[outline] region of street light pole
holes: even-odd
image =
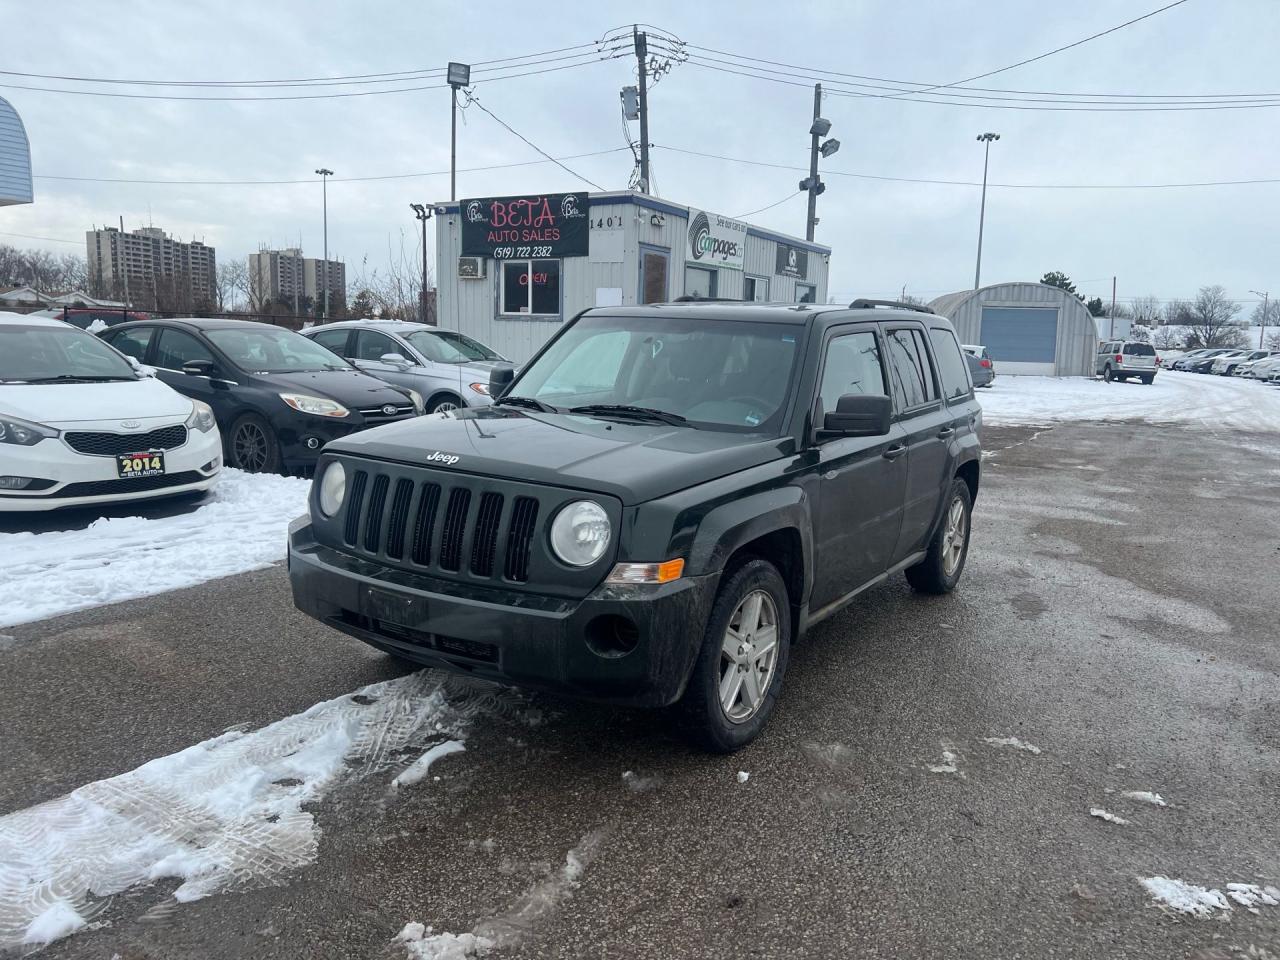
[[[451,109],[451,155],[450,178],[450,200],[456,200],[456,155],[457,99],[458,90],[469,85],[470,65],[454,62],[449,62],[447,68],[447,82],[451,89],[452,104]]]
[[[1264,343],[1265,331],[1267,324],[1269,297],[1269,291],[1262,292],[1254,290],[1248,292],[1264,296],[1261,318],[1261,324],[1258,350],[1264,349]]]
[[[323,228],[323,313],[323,317],[326,321],[329,316],[329,266],[327,240],[327,178],[333,175],[333,171],[323,167],[315,170],[315,174],[322,176]]]
[[[985,142],[984,157],[984,166],[980,213],[980,218],[974,286],[975,291],[980,287],[980,278],[983,236],[985,216],[985,200],[986,196],[990,145],[992,141],[1000,139],[1000,135],[992,132],[986,132],[976,137],[976,141]]]
[[[416,217],[421,223],[422,237],[422,267],[420,297],[420,322],[429,323],[434,321],[428,319],[427,312],[427,287],[428,269],[427,246],[427,222],[430,218],[434,208],[411,202],[410,206]]]

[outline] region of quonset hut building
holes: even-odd
[[[0,206],[31,203],[33,199],[32,173],[28,138],[23,124],[16,111],[6,100],[0,97]]]
[[[1092,376],[1098,339],[1093,317],[1078,297],[1060,288],[1040,283],[1010,282],[947,294],[932,301],[930,309],[952,321],[962,343],[986,346],[1001,375]]]

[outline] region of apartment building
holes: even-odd
[[[275,250],[264,249],[248,256],[248,265],[251,303],[254,309],[261,309],[269,303],[279,303],[304,313],[322,306],[326,285],[329,291],[329,309],[331,314],[345,305],[346,293],[345,263],[338,261],[304,257],[300,248],[287,248]]]
[[[88,268],[90,283],[96,295],[122,300],[146,309],[173,310],[210,309],[216,304],[216,249],[199,241],[187,243],[173,239],[159,228],[148,226],[126,234],[113,226],[86,232]]]

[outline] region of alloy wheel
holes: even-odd
[[[239,425],[233,440],[233,449],[236,464],[242,469],[248,472],[262,472],[268,460],[268,440],[261,427],[252,421]]]
[[[943,572],[948,577],[953,576],[958,568],[963,555],[967,536],[967,518],[963,499],[955,496],[948,511],[942,547]]]
[[[752,590],[739,604],[731,617],[722,642],[719,694],[721,708],[729,721],[736,724],[745,723],[759,712],[768,694],[778,664],[779,642],[778,611],[772,596],[764,590]]]

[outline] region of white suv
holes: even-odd
[[[223,464],[221,440],[210,406],[181,395],[93,335],[58,320],[0,312],[0,511],[39,511],[153,498],[207,490],[214,484]]]
[[[1107,382],[1137,377],[1145,384],[1152,384],[1160,364],[1159,357],[1151,344],[1138,341],[1104,341],[1098,344],[1095,365],[1095,374],[1102,377]]]

